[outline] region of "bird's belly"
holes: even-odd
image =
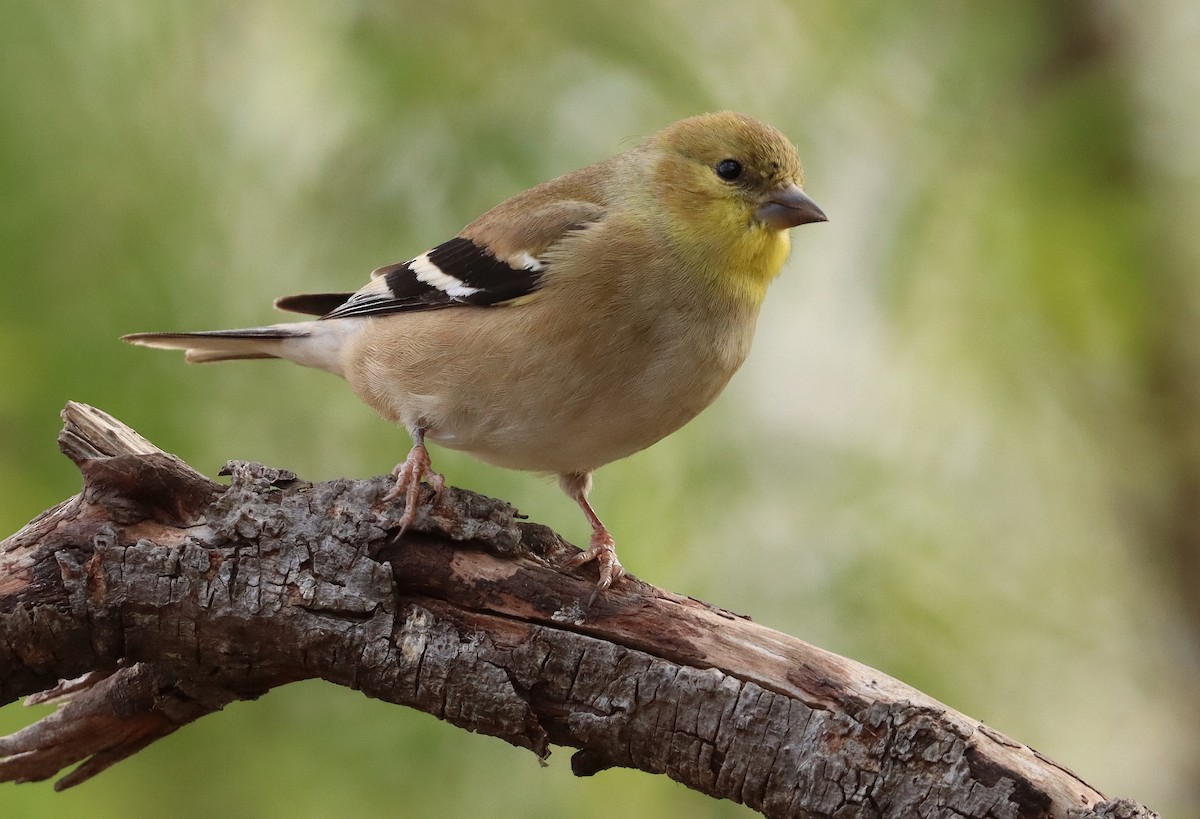
[[[347,378],[358,394],[384,416],[412,430],[421,427],[429,440],[502,467],[557,474],[586,472],[644,449],[684,425],[714,400],[745,357],[753,329],[752,319],[733,328],[706,326],[691,335],[671,333],[655,322],[606,332],[559,334],[555,339],[529,345],[486,323],[506,320],[504,309],[490,308],[454,316],[460,327],[426,324],[425,315],[416,314],[391,347],[353,356],[360,366],[347,368]],[[430,333],[446,332],[446,343],[428,343]]]
[[[683,426],[714,401],[744,357],[744,351],[727,352],[693,344],[654,349],[654,354],[628,361],[616,354],[609,363],[593,359],[585,365],[568,359],[539,379],[540,386],[511,391],[494,406],[501,411],[489,412],[487,404],[474,422],[459,427],[450,419],[438,430],[450,446],[461,449],[485,461],[510,468],[559,474],[590,471],[646,448]]]
[[[660,383],[637,397],[617,395],[617,390],[583,399],[579,394],[542,394],[550,400],[525,403],[514,413],[512,403],[503,412],[493,412],[487,406],[443,417],[440,423],[429,430],[428,438],[447,447],[462,450],[483,461],[507,468],[557,474],[587,472],[646,448],[683,426],[710,403],[725,381],[699,392],[691,385]]]

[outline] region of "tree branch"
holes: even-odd
[[[84,488],[0,544],[0,704],[32,693],[31,701],[66,703],[57,712],[0,741],[0,781],[38,781],[80,762],[56,787],[74,786],[186,724],[237,699],[253,699],[286,682],[318,677],[547,755],[552,744],[574,747],[573,771],[586,776],[619,765],[664,774],[698,791],[747,804],[769,816],[1152,817],[1142,806],[1106,798],[1064,767],[880,672],[753,623],[748,619],[629,578],[588,605],[595,579],[564,575],[554,567],[575,550],[545,526],[521,521],[511,505],[449,487],[439,508],[423,507],[409,533],[398,536],[399,505],[381,502],[391,479],[310,484],[288,472],[236,461],[226,466],[230,487],[211,481],[97,409],[68,403],[59,445],[84,474]]]

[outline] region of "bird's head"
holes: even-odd
[[[675,123],[654,136],[651,141],[664,155],[656,171],[656,186],[673,209],[713,212],[724,212],[748,227],[762,227],[777,231],[808,223],[826,220],[825,214],[803,191],[803,172],[795,148],[787,138],[775,128],[743,114],[724,112],[695,116]]]
[[[659,206],[669,211],[668,223],[678,246],[696,252],[695,268],[712,272],[720,280],[758,302],[770,281],[778,274],[789,250],[788,228],[826,220],[825,213],[804,193],[801,163],[791,142],[779,130],[743,114],[725,112],[699,115],[672,124],[647,141],[655,157],[652,186]]]

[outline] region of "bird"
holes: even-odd
[[[713,402],[748,355],[761,305],[790,252],[789,228],[827,219],[807,193],[797,149],[781,131],[748,115],[725,111],[697,115],[672,123],[622,153],[534,186],[486,211],[452,238],[405,261],[378,268],[358,291],[302,294],[276,299],[276,308],[316,318],[245,329],[124,335],[124,341],[149,347],[185,350],[186,361],[197,363],[260,358],[282,359],[337,374],[380,416],[407,429],[413,443],[385,499],[405,501],[401,533],[415,520],[424,482],[433,488],[432,504],[440,504],[445,477],[433,470],[426,440],[498,466],[557,476],[561,488],[581,509],[591,528],[589,546],[559,567],[566,572],[596,562],[599,594],[624,576],[614,539],[587,500],[597,468],[643,450],[680,428]]]

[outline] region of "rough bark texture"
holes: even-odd
[[[1059,764],[879,672],[727,612],[629,578],[589,605],[595,577],[563,575],[553,567],[575,549],[544,526],[525,522],[505,503],[448,487],[441,508],[423,507],[412,530],[398,536],[399,506],[380,502],[391,479],[310,484],[285,471],[239,462],[228,464],[229,488],[209,480],[97,409],[70,403],[59,444],[84,475],[84,489],[0,544],[0,704],[21,696],[67,703],[53,714],[0,742],[0,780],[45,779],[78,762],[58,787],[75,785],[193,720],[291,681],[318,677],[547,755],[552,744],[574,747],[573,770],[585,776],[619,765],[664,774],[704,793],[745,803],[771,817],[1150,817],[1146,807],[1106,798]]]

